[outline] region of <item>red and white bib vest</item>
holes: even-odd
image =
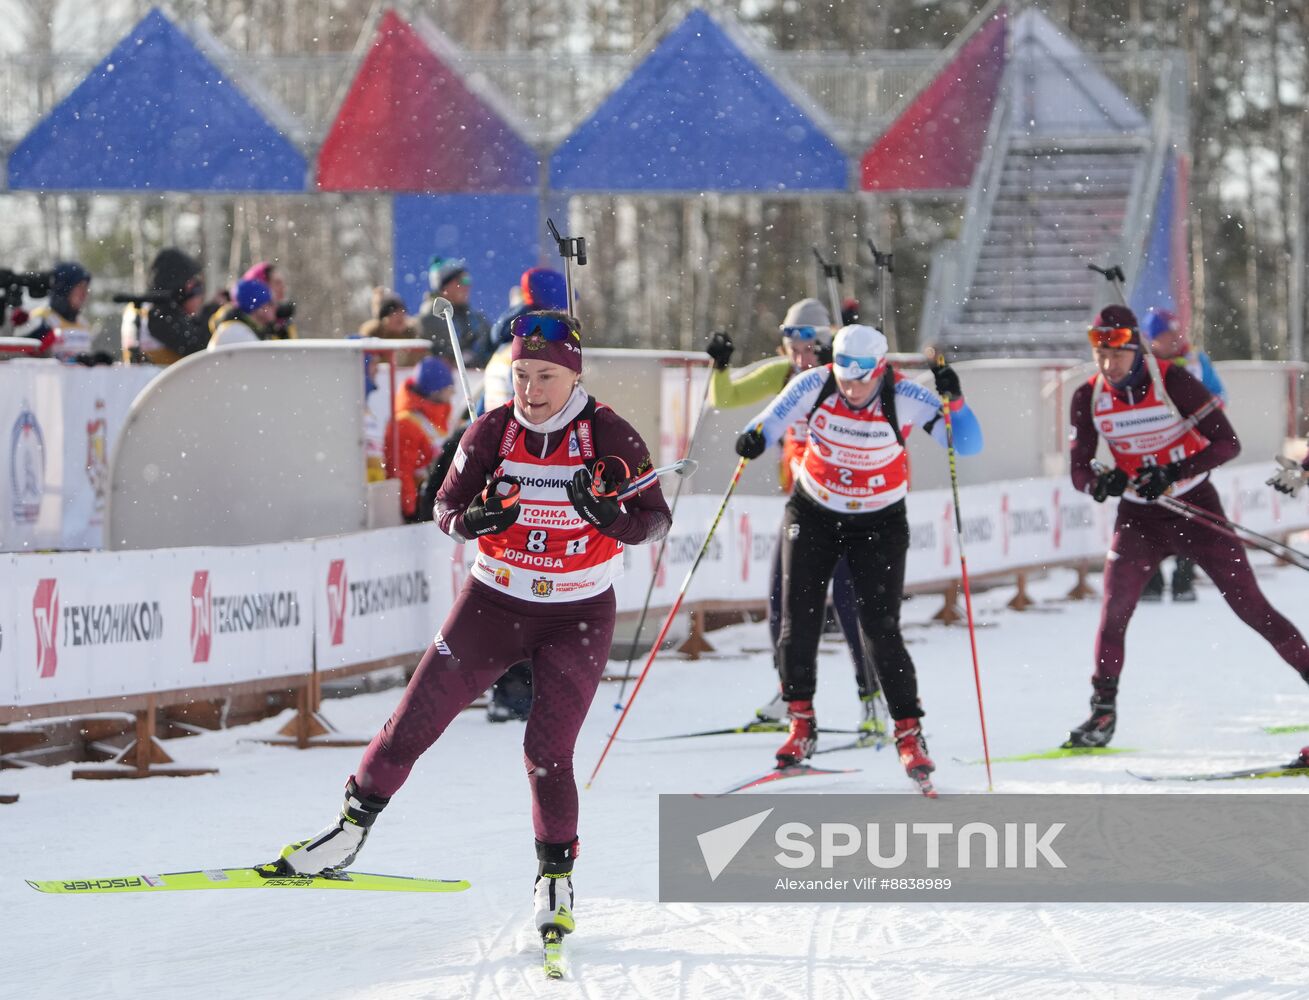
[[[1168,401],[1160,396],[1160,388],[1151,380],[1144,396],[1137,403],[1129,403],[1103,388],[1102,375],[1092,376],[1092,416],[1096,429],[1106,442],[1118,466],[1131,478],[1145,465],[1164,465],[1190,457],[1208,446],[1209,441],[1196,430],[1194,418],[1182,418]],[[1206,479],[1208,473],[1177,481],[1168,492],[1179,496]],[[1122,498],[1130,502],[1145,503],[1133,493],[1127,492]],[[1166,374],[1169,361],[1160,361],[1161,374]]]
[[[809,419],[807,444],[798,477],[799,484],[806,494],[826,508],[843,513],[881,510],[903,499],[908,493],[908,468],[907,453],[882,411],[880,399],[859,410],[852,410],[838,391],[822,401]]]
[[[480,537],[472,575],[488,586],[529,602],[571,602],[602,594],[623,573],[623,544],[601,533],[578,515],[564,490],[578,469],[595,457],[589,406],[570,424],[553,451],[544,456],[534,455],[525,447],[526,431],[512,415],[506,425],[499,451],[501,462],[499,472],[519,479],[521,512],[516,523],[503,533]]]

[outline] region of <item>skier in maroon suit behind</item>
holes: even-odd
[[[1089,333],[1099,374],[1075,391],[1071,404],[1072,428],[1071,476],[1074,486],[1102,503],[1109,496],[1121,497],[1104,573],[1104,596],[1098,634],[1090,718],[1071,732],[1065,747],[1105,747],[1114,735],[1119,677],[1123,666],[1125,632],[1145,584],[1165,557],[1188,557],[1203,569],[1241,620],[1265,637],[1276,652],[1309,683],[1309,648],[1300,632],[1266,601],[1240,543],[1153,502],[1163,495],[1184,496],[1189,503],[1222,516],[1224,509],[1207,473],[1238,455],[1240,443],[1218,400],[1182,367],[1159,361],[1163,398],[1150,371],[1134,313],[1122,305],[1102,309]],[[1093,460],[1102,434],[1116,462],[1112,469],[1101,469]]]
[[[622,572],[623,545],[659,541],[671,526],[671,516],[657,482],[621,503],[615,496],[624,466],[634,478],[651,472],[647,447],[630,424],[581,389],[581,335],[575,320],[563,312],[528,312],[511,322],[514,399],[479,418],[464,435],[437,500],[435,519],[442,530],[459,540],[477,540],[478,552],[472,572],[430,648],[424,654],[394,714],[369,745],[355,774],[347,781],[345,802],[338,820],[314,838],[289,845],[281,853],[281,866],[304,874],[339,869],[352,864],[378,814],[404,783],[418,757],[436,741],[452,720],[511,665],[529,659],[533,665],[534,699],[524,736],[524,757],[531,790],[538,861],[535,901],[537,929],[573,930],[571,874],[577,851],[578,802],[572,762],[575,742],[608,658],[615,621],[613,582]]]

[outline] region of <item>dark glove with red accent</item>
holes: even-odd
[[[1167,465],[1152,465],[1141,467],[1131,484],[1138,496],[1147,501],[1157,500],[1180,477],[1175,462]]]
[[[471,537],[502,533],[515,523],[521,511],[519,502],[520,482],[512,476],[496,475],[465,511],[462,517],[465,535]]]
[[[961,400],[963,396],[960,380],[955,370],[943,362],[932,370],[937,394],[943,399],[956,400]]]
[[[620,459],[600,459],[594,464],[595,476],[588,468],[580,468],[565,488],[568,498],[580,516],[602,532],[616,521],[622,513],[617,496],[619,483],[606,477],[607,462],[618,462],[625,468]],[[597,496],[597,487],[604,495]]]
[[[1091,486],[1090,494],[1096,502],[1103,503],[1110,496],[1121,497],[1128,484],[1128,477],[1124,471],[1116,467],[1112,469],[1102,469],[1097,475]]]

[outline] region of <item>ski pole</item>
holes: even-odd
[[[679,477],[679,491],[681,486],[681,481],[693,475],[698,468],[699,463],[693,460],[684,458],[667,465],[652,469],[633,480],[617,494],[618,501],[624,501],[650,488],[663,475],[674,474]]]
[[[1173,417],[1179,416],[1170,398],[1165,391],[1161,372],[1148,337],[1137,333],[1145,355],[1145,362],[1157,395]],[[1114,288],[1119,302],[1124,308],[1128,306],[1123,289],[1125,276],[1121,266],[1116,264],[1102,268],[1092,263],[1087,268],[1105,277]]]
[[[616,737],[633,705],[645,679],[680,608],[695,572],[708,550],[712,539],[745,468],[749,460],[743,457],[738,462],[715,517],[697,554],[679,590],[678,594],[652,647],[643,669],[637,679],[633,692],[608,738],[600,757],[585,786],[589,790],[599,772]]]
[[[1302,569],[1309,570],[1309,555],[1283,543],[1255,531],[1181,498],[1165,494],[1158,498],[1158,503],[1168,509],[1195,522],[1203,524],[1235,540],[1268,553]]]
[[[630,680],[636,649],[643,631],[654,589],[658,580],[660,570],[667,547],[669,535],[666,533],[660,544],[634,637],[629,648],[629,655],[619,693],[614,706],[614,710],[621,710],[627,685]],[[706,382],[705,389],[692,432],[688,441],[685,460],[689,461],[689,457],[694,448],[696,439],[702,423],[712,382],[712,370]],[[674,518],[684,482],[684,477],[679,479],[670,508],[670,514]]]
[[[988,737],[986,728],[973,612],[971,602],[970,582],[967,568],[960,506],[958,481],[949,394],[943,400],[942,411],[946,435],[950,477],[953,497],[956,530],[959,552],[962,584],[964,595],[979,712],[979,716],[988,783],[988,791],[994,791]],[[944,355],[937,352],[935,366],[939,368],[945,365]]]
[[[839,328],[844,325],[841,321],[842,315],[839,286],[843,279],[842,269],[839,263],[827,263],[816,246],[811,248],[814,255],[825,277],[830,307],[832,311],[831,323],[834,328]]]
[[[887,299],[887,277],[894,273],[893,264],[894,253],[881,253],[876,247],[872,239],[868,237],[867,244],[873,256],[875,268],[877,272],[880,300],[879,329],[886,335]]]
[[[454,324],[452,304],[446,298],[438,296],[432,300],[430,311],[433,316],[440,314],[444,319],[450,337],[452,352],[454,356],[469,415],[470,424],[476,421],[477,417],[462,355],[462,350]]]

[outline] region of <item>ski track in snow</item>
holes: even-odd
[[[0,808],[0,954],[6,961],[0,997],[399,1000],[531,997],[652,1000],[850,998],[1301,998],[1309,995],[1309,905],[975,904],[658,904],[657,794],[714,791],[770,766],[777,733],[616,746],[591,792],[581,792],[583,845],[576,880],[579,931],[567,939],[568,980],[545,982],[530,911],[534,858],[519,725],[492,725],[467,712],[424,759],[374,830],[358,865],[363,870],[470,879],[466,893],[423,896],[276,891],[74,897],[40,896],[21,879],[149,873],[260,862],[331,820],[360,749],[287,750],[249,741],[277,730],[283,719],[168,743],[178,761],[217,765],[216,777],[131,782],[73,782],[67,766],[0,771],[0,789],[21,793],[20,804]],[[1186,773],[1280,762],[1294,755],[1309,734],[1265,735],[1264,725],[1309,723],[1309,689],[1202,584],[1196,605],[1143,605],[1129,631],[1116,744],[1139,752],[1113,757],[994,764],[996,790],[1004,793],[1304,794],[1302,781],[1149,785],[1124,773]],[[1032,586],[1041,614],[1006,611],[1007,589],[978,595],[979,646],[992,754],[998,756],[1053,747],[1086,713],[1097,602],[1056,603],[1073,579],[1061,571]],[[717,655],[698,664],[663,658],[652,672],[623,734],[636,737],[744,722],[773,692],[763,623],[712,633]],[[967,630],[926,626],[939,600],[922,596],[904,608],[927,714],[925,727],[941,793],[985,791],[985,767],[953,762],[982,756]],[[763,795],[874,791],[916,795],[891,750],[826,755],[824,766],[862,768],[858,775],[780,784]],[[829,637],[823,645],[816,713],[822,724],[852,728],[858,719],[852,672],[843,647]],[[400,697],[395,690],[326,703],[324,713],[345,732],[369,737]],[[1308,629],[1309,575],[1261,564],[1258,573],[1275,605]],[[616,717],[604,688],[578,742],[577,771],[588,774]]]

